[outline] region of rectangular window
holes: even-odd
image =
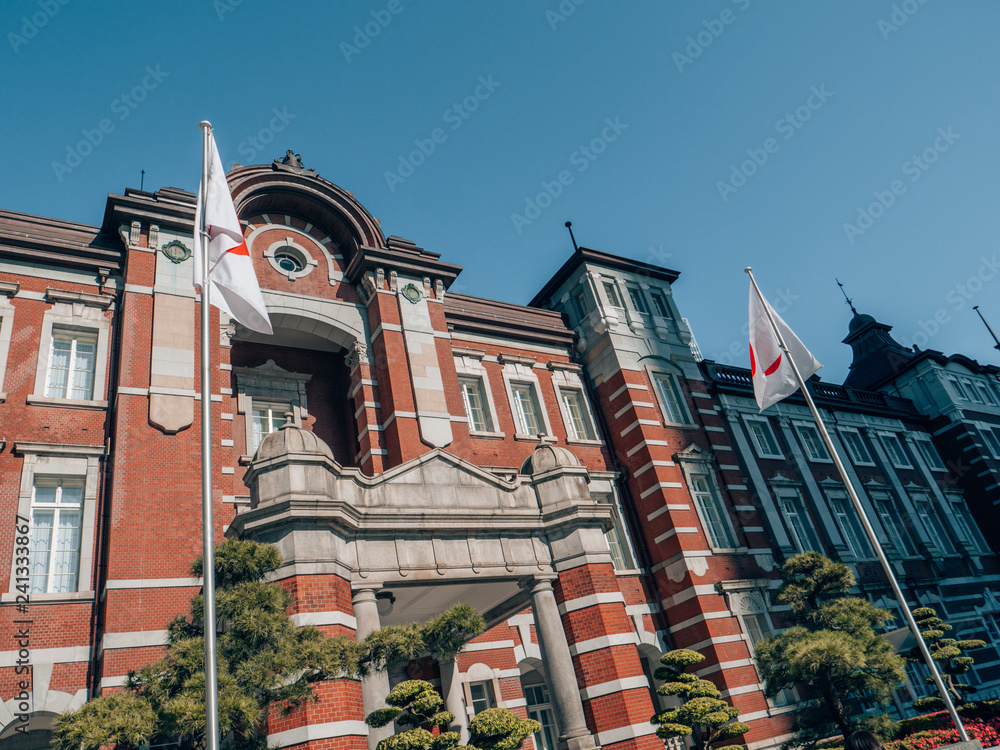
[[[898,436],[894,433],[881,433],[880,436],[890,461],[895,468],[901,468],[908,469],[913,467],[909,460]]]
[[[602,282],[606,294],[609,305],[613,307],[620,308],[624,307],[618,292],[617,286],[614,281],[605,280]]]
[[[469,683],[469,691],[473,710],[473,714],[477,714],[487,709],[496,707],[496,700],[492,681]]]
[[[971,400],[964,386],[960,380],[954,376],[948,376],[948,379],[959,398],[966,400]]]
[[[559,393],[564,410],[568,438],[572,440],[591,440],[595,439],[594,427],[591,421],[589,411],[584,401],[582,391],[575,389],[560,388]]]
[[[286,413],[291,411],[291,405],[286,402],[267,402],[252,400],[252,440],[251,453],[255,452],[266,435],[276,431],[286,423]]]
[[[805,510],[801,496],[796,489],[783,488],[776,493],[779,505],[788,527],[790,538],[797,552],[815,551],[822,552],[814,531],[812,524]]]
[[[778,447],[777,442],[769,422],[766,418],[745,418],[746,425],[758,454],[761,458],[781,458],[783,457]]]
[[[637,312],[644,314],[648,314],[649,312],[645,302],[641,288],[628,285],[626,288],[633,307]]]
[[[934,471],[947,471],[944,463],[934,445],[930,440],[920,439],[916,439],[915,443],[921,455],[930,469]]]
[[[650,290],[650,296],[655,314],[661,317],[669,319],[671,318],[670,309],[665,296],[660,290]]]
[[[750,642],[750,651],[753,656],[756,646],[762,641],[772,637],[773,633],[768,615],[764,613],[746,614],[741,616],[744,625],[744,629]],[[795,697],[791,689],[786,688],[777,695],[771,701],[775,707],[782,707],[787,706],[795,702]]]
[[[489,410],[486,404],[482,379],[477,377],[460,377],[459,382],[465,411],[470,431],[477,432],[492,432],[492,424]]]
[[[584,318],[591,310],[589,301],[584,290],[580,289],[573,297],[575,305],[577,309],[577,314],[579,318]]]
[[[948,537],[936,508],[933,504],[929,493],[912,491],[910,495],[915,505],[919,517],[927,533],[931,543],[939,552],[948,553],[952,551],[950,546],[947,542]]]
[[[996,406],[997,404],[994,396],[986,384],[976,381],[975,387],[982,399],[983,403]]]
[[[544,433],[540,416],[540,411],[534,386],[530,383],[511,383],[511,390],[513,398],[514,414],[517,431],[522,434],[535,436]]]
[[[83,400],[93,400],[96,363],[97,339],[96,334],[57,329],[53,328],[46,392],[47,397]]]
[[[667,374],[653,374],[653,382],[658,396],[665,421],[669,423],[684,423],[688,422],[686,410],[682,407],[682,400],[676,383],[673,377]]]
[[[82,530],[83,494],[84,490],[82,482],[37,477],[35,481],[32,495],[30,529],[30,585],[32,593],[76,592],[78,585]]]
[[[524,693],[527,705],[528,718],[537,721],[541,726],[540,731],[533,735],[536,750],[558,750],[557,740],[559,732],[555,721],[553,709],[547,688],[543,685],[524,686]]]
[[[720,499],[707,475],[691,475],[691,488],[694,501],[710,544],[714,548],[735,548],[737,545]]]
[[[980,552],[985,552],[989,549],[988,544],[983,536],[977,523],[969,510],[963,495],[957,492],[950,492],[945,495],[951,504],[951,508],[957,525],[964,539],[976,550]]]
[[[838,526],[852,556],[857,559],[864,559],[874,557],[871,548],[857,513],[844,490],[836,489],[827,489],[826,492]]]
[[[831,459],[824,443],[818,429],[814,425],[802,424],[796,424],[795,428],[803,445],[806,454],[809,460],[815,462],[830,462]]]
[[[994,458],[1000,458],[1000,439],[991,427],[983,425],[979,425],[980,431],[988,448],[992,454]]]
[[[910,556],[914,554],[914,549],[897,508],[890,493],[882,490],[871,490],[869,493],[891,543],[898,553],[903,556]]]
[[[618,507],[612,495],[607,493],[594,493],[594,498],[598,503],[611,505],[613,509],[612,517],[613,527],[604,533],[609,546],[615,570],[634,570],[636,567],[627,541],[627,537]]]
[[[840,428],[840,433],[846,449],[852,461],[857,465],[873,465],[874,463],[868,450],[863,437],[857,429],[851,428]]]

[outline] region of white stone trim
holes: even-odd
[[[164,646],[168,644],[168,630],[156,630],[154,631],[140,631],[109,633],[104,634],[101,641],[101,650]]]
[[[153,579],[109,579],[104,587],[108,590],[156,588],[191,587],[197,586],[199,587],[203,585],[203,579],[199,577],[197,578],[175,578]]]
[[[599,593],[577,598],[558,605],[559,613],[564,614],[600,604],[611,603],[625,603],[624,595],[620,592],[608,592],[604,593]]]
[[[582,699],[587,700],[627,690],[638,689],[649,689],[649,684],[644,675],[614,680],[594,685],[587,686],[579,691]]]
[[[498,641],[471,643],[464,644],[463,653],[468,652],[473,652],[500,649],[514,648],[515,644],[514,640],[502,640]]]
[[[91,649],[87,646],[62,647],[37,649],[31,649],[31,664],[36,665],[50,663],[72,663],[89,661]],[[0,668],[10,668],[14,667],[19,654],[18,650],[0,652]]]
[[[368,728],[364,721],[349,720],[345,721],[331,722],[321,724],[308,724],[304,726],[268,735],[267,740],[269,746],[276,747],[287,747],[307,742],[331,738],[349,736],[368,736]]]
[[[571,654],[578,655],[615,646],[626,645],[639,645],[639,640],[637,634],[633,631],[630,632],[613,634],[583,641],[570,645]]]
[[[648,722],[613,729],[598,733],[596,737],[599,745],[604,746],[655,733],[656,728]]]
[[[702,613],[696,615],[668,628],[668,632],[672,634],[704,621],[715,619],[721,619],[731,617],[731,613],[727,610]]]
[[[640,495],[640,499],[644,499],[659,490],[664,489],[683,489],[683,484],[679,482],[659,482],[644,491]]]
[[[357,630],[357,622],[355,617],[339,611],[327,611],[323,612],[315,612],[297,613],[289,616],[294,625],[298,627],[307,626],[341,625],[353,630]]]

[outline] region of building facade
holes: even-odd
[[[701,362],[671,291],[679,272],[578,248],[528,306],[448,292],[461,268],[408,240],[383,234],[380,224],[351,194],[307,169],[277,162],[233,169],[229,181],[274,329],[273,336],[252,333],[212,310],[212,445],[216,534],[277,544],[286,562],[275,578],[293,595],[292,618],[328,633],[362,637],[380,626],[427,619],[461,601],[481,611],[491,627],[453,661],[318,685],[319,702],[268,721],[269,742],[283,747],[372,749],[382,735],[362,723],[394,682],[411,675],[436,682],[461,728],[481,709],[497,705],[540,720],[543,730],[531,740],[541,750],[662,748],[648,719],[665,706],[652,677],[662,650],[684,646],[706,655],[698,673],[716,683],[752,726],[744,739],[752,749],[774,747],[789,736],[795,693],[766,700],[753,660],[753,643],[782,627],[782,612],[769,601],[784,559],[814,548],[855,568],[861,592],[888,607],[887,590],[801,404],[793,398],[758,415],[747,371]],[[93,696],[122,689],[127,674],[163,653],[167,625],[201,589],[189,566],[200,551],[199,299],[191,286],[195,195],[168,188],[109,196],[101,227],[0,211],[0,509],[12,532],[0,540],[0,555],[11,561],[0,613],[9,640],[0,660],[0,740],[18,748],[46,747],[54,718]],[[846,341],[856,349],[848,385],[812,384],[912,601],[933,606],[965,635],[1000,642],[992,505],[1000,484],[1000,397],[996,368],[937,353],[885,350],[885,326],[856,315]],[[977,654],[976,685],[995,696],[1000,664],[994,649]],[[896,709],[905,714],[920,686],[900,689]],[[898,366],[879,369],[870,363],[889,355]]]

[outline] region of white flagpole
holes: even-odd
[[[908,626],[916,639],[925,662],[933,678],[939,693],[963,742],[968,742],[969,738],[922,635],[896,579],[888,560],[835,447],[795,362],[791,355],[754,278],[750,267],[746,267],[745,271],[749,276],[781,348],[791,366],[803,395],[854,506],[859,516],[866,534],[874,549],[901,609]]]
[[[201,293],[201,385],[203,559],[204,625],[206,694],[206,750],[218,750],[220,742],[218,707],[218,685],[217,672],[213,521],[211,461],[211,363],[209,342],[210,338],[210,281],[208,237],[206,222],[209,172],[209,141],[213,126],[207,121],[202,121],[199,126],[203,131],[203,153],[201,226],[196,229],[201,247],[202,276]]]

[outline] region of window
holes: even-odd
[[[671,318],[669,305],[664,294],[658,290],[650,290],[650,296],[655,314],[664,318]]]
[[[900,514],[891,494],[884,490],[870,490],[869,494],[880,518],[891,543],[897,552],[902,556],[910,556],[914,554],[912,543],[901,520]]]
[[[776,492],[778,504],[785,519],[791,540],[797,552],[816,551],[822,552],[811,523],[798,490],[794,488],[779,488]]]
[[[840,433],[846,449],[853,463],[857,465],[873,465],[874,463],[868,450],[863,437],[857,429],[853,428],[840,428]]]
[[[484,389],[482,379],[478,377],[460,377],[459,381],[465,412],[471,432],[489,432],[493,429],[489,410],[485,402],[483,394]]]
[[[684,423],[688,421],[686,410],[682,407],[682,400],[676,382],[670,374],[654,374],[652,379],[659,399],[661,410],[664,416],[664,420],[669,423]]]
[[[56,593],[77,591],[80,561],[83,513],[84,486],[82,481],[66,480],[36,476],[31,503],[30,530],[30,589],[32,593]]]
[[[947,541],[947,535],[940,517],[931,500],[929,492],[911,491],[910,495],[915,504],[918,515],[927,533],[932,546],[939,552],[948,553],[952,551]]]
[[[830,462],[831,459],[824,443],[818,429],[814,425],[802,424],[796,424],[795,428],[803,445],[806,454],[809,460],[815,462]]]
[[[638,287],[627,285],[626,288],[633,307],[639,313],[648,315],[649,311],[644,300],[642,290]]]
[[[979,393],[982,399],[983,403],[991,405],[997,405],[997,401],[988,386],[984,383],[978,381],[974,384],[976,389]]]
[[[53,328],[47,379],[46,396],[52,398],[87,400],[93,399],[96,366],[97,338],[96,333],[82,332]]]
[[[781,458],[783,457],[778,447],[777,442],[769,422],[766,418],[755,418],[745,417],[745,422],[757,452],[760,457],[765,458]]]
[[[0,281],[0,401],[6,400],[6,395],[4,391],[4,381],[8,356],[12,335],[15,309],[9,300],[19,291],[19,284],[11,282]]]
[[[930,469],[934,471],[947,471],[943,461],[932,442],[928,439],[923,439],[917,438],[914,441],[922,457]]]
[[[287,236],[283,239],[272,243],[262,251],[262,255],[270,264],[274,270],[293,281],[309,274],[318,264],[304,245],[299,243],[291,236]],[[248,237],[248,246],[253,247],[255,236],[259,230],[255,230],[253,234]],[[296,231],[289,228],[289,232]]]
[[[608,543],[612,559],[614,570],[633,570],[637,567],[633,559],[619,508],[612,493],[591,493],[596,502],[613,506],[612,521],[613,527],[605,532],[605,537]]]
[[[286,402],[267,402],[254,400],[252,408],[252,453],[256,451],[265,436],[280,429],[286,422],[286,413],[291,412],[291,405]]]
[[[539,435],[545,432],[540,419],[540,411],[537,398],[533,384],[513,382],[511,388],[515,420],[517,432],[527,435]]]
[[[494,688],[492,681],[477,682],[469,683],[469,692],[473,715],[477,714],[487,709],[496,707],[496,702]]]
[[[852,556],[857,559],[866,559],[874,556],[857,512],[849,499],[846,491],[838,488],[827,488],[825,491],[838,526]]]
[[[982,534],[978,525],[969,510],[963,495],[958,492],[948,492],[944,495],[950,503],[955,520],[963,539],[971,545],[974,550],[985,553],[989,549],[988,544]]]
[[[890,461],[895,468],[901,468],[908,469],[913,467],[906,454],[898,435],[894,433],[881,433],[880,436]]]
[[[984,441],[992,454],[994,458],[1000,458],[1000,439],[991,427],[980,424],[979,429],[984,439]]]
[[[751,654],[754,654],[757,644],[774,636],[768,615],[763,612],[759,613],[742,615],[743,625],[749,642]],[[775,707],[784,707],[796,702],[795,696],[791,689],[785,688],[771,700]]]
[[[540,731],[533,735],[536,750],[557,750],[558,746],[557,742],[559,731],[555,720],[555,716],[548,690],[544,684],[533,684],[529,685],[522,685],[527,705],[528,718],[537,721],[541,726]]]
[[[606,280],[602,281],[609,305],[613,307],[620,308],[624,307],[620,298],[617,287],[614,281]]]
[[[589,301],[584,290],[580,289],[573,297],[577,310],[578,317],[582,319],[588,315],[591,310]]]
[[[574,389],[560,388],[559,393],[563,409],[563,415],[567,430],[567,437],[572,440],[595,440],[594,428],[581,390]]]
[[[704,526],[707,538],[713,548],[735,548],[737,545],[724,508],[718,495],[715,491],[710,478],[706,475],[690,475],[691,491],[699,515]]]
[[[954,376],[950,375],[947,377],[958,397],[964,400],[970,400],[969,396],[964,386],[960,380]]]

